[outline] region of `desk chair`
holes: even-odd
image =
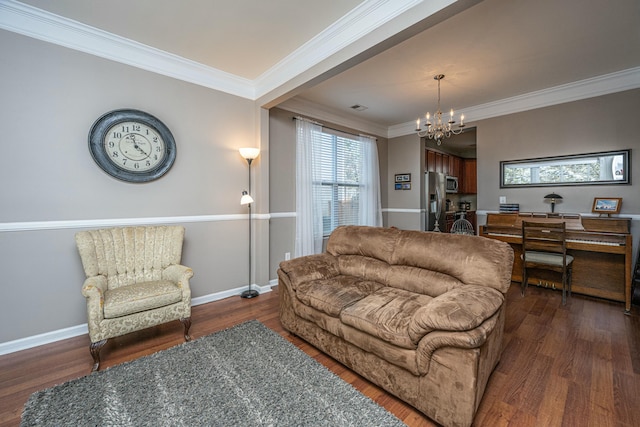
[[[541,269],[554,271],[562,274],[562,305],[566,304],[567,293],[571,296],[571,268],[574,257],[566,254],[566,226],[564,222],[542,222],[522,221],[522,296],[524,296],[528,283],[528,269]]]

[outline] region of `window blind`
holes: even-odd
[[[327,236],[337,227],[341,225],[356,225],[359,221],[359,204],[361,187],[363,160],[363,143],[339,132],[323,128],[323,132],[314,138],[314,148],[319,155],[316,158],[318,170],[316,176],[321,177],[314,184],[317,201],[322,206],[323,228],[323,235]]]

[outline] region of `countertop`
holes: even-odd
[[[468,213],[472,213],[476,211],[474,210],[450,210],[445,212],[447,214],[451,214]]]

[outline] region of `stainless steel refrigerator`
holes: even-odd
[[[429,172],[425,172],[425,184],[424,188],[426,193],[424,198],[426,206],[423,206],[425,214],[425,231],[445,231],[445,224],[446,220],[445,215],[446,205],[445,200],[446,196],[445,185],[445,175],[441,173]]]

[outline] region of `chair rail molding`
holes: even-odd
[[[37,221],[17,222],[10,222],[0,223],[0,233],[5,232],[69,229],[96,228],[144,225],[177,224],[205,222],[230,221],[245,220],[249,218],[249,214],[223,214],[221,215],[208,215],[186,216],[129,218],[99,219],[71,220]],[[251,219],[258,220],[270,220],[271,214],[253,214]]]

